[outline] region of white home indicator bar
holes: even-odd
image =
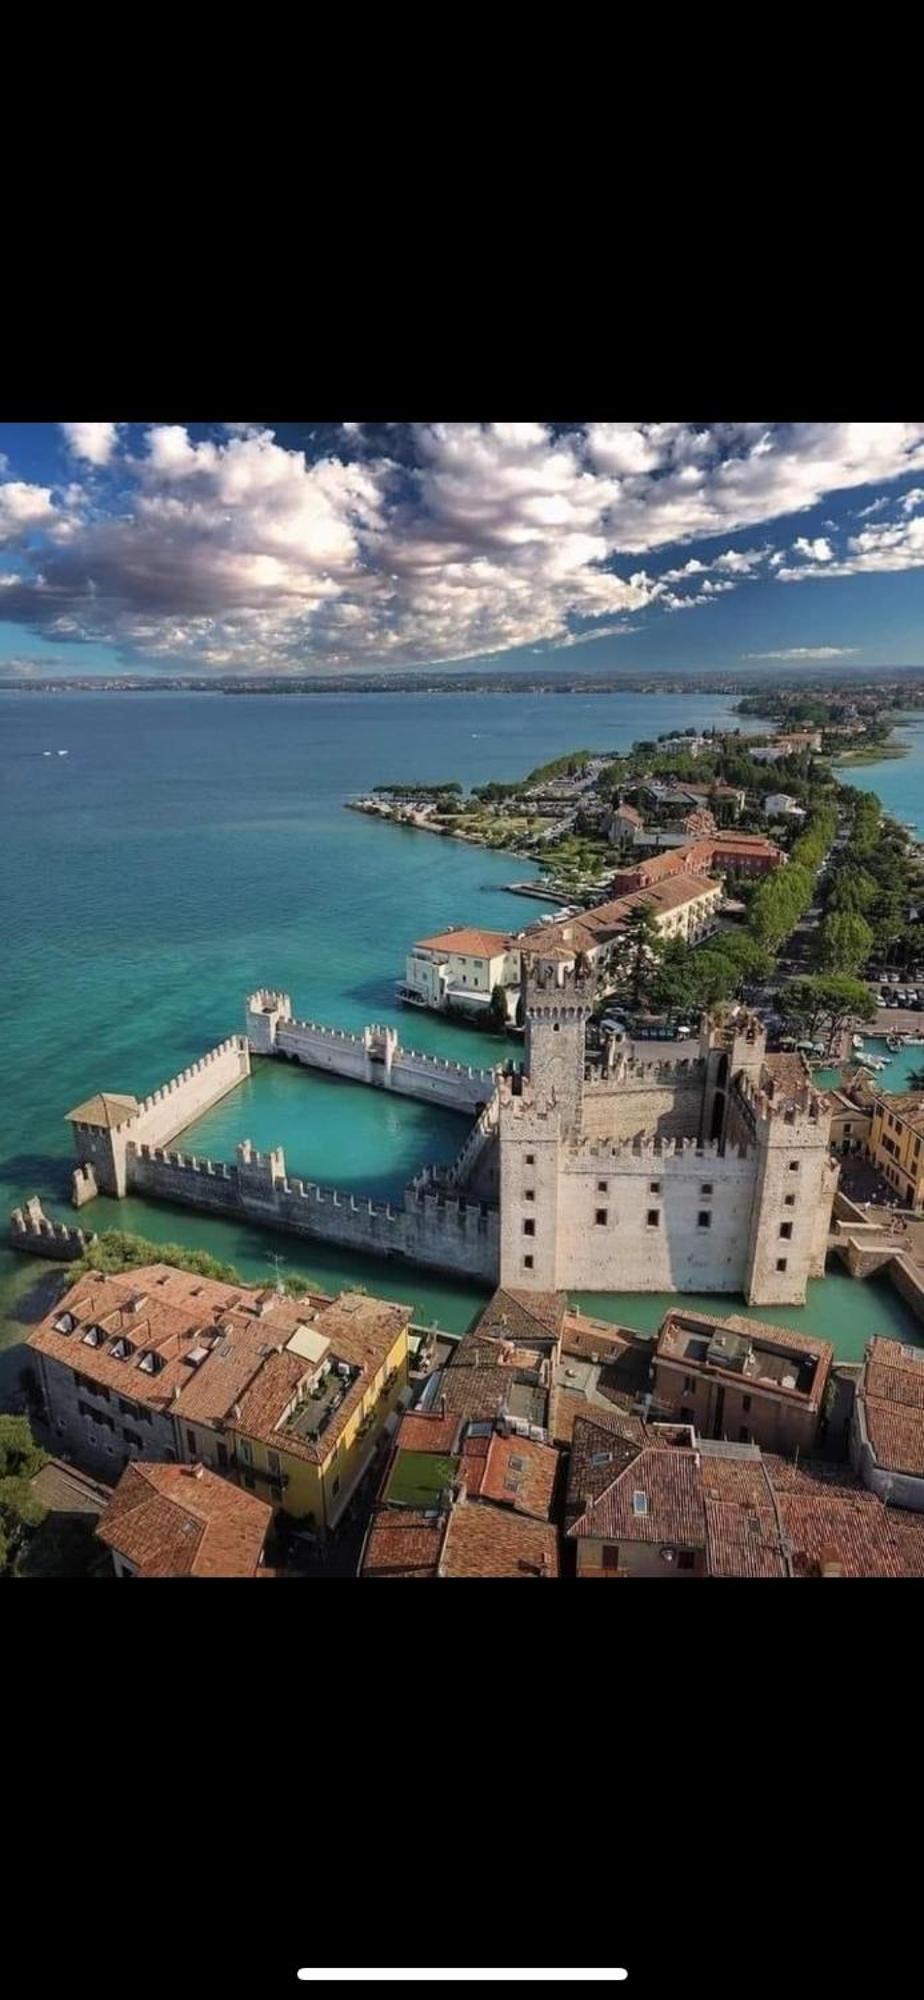
[[[299,1968],[297,1977],[306,1982],[336,1981],[341,1982],[359,1981],[372,1982],[435,1981],[467,1982],[482,1981],[602,1982],[627,1980],[628,1974],[626,1968],[526,1969],[505,1968],[493,1969],[443,1969],[399,1968],[321,1969]]]

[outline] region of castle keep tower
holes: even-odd
[[[762,1087],[753,1087],[742,1077],[736,1096],[744,1110],[750,1112],[756,1148],[755,1183],[744,1287],[749,1304],[804,1304],[807,1279],[823,1275],[833,1199],[840,1169],[830,1153],[830,1113],[826,1100],[814,1090],[808,1073],[794,1081],[775,1076],[767,1065]]]
[[[593,1009],[596,989],[592,977],[584,976],[559,960],[537,960],[535,969],[524,972],[525,1026],[525,1066],[533,1099],[543,1105],[553,1101],[558,1108],[562,1134],[570,1135],[579,1130],[585,1069],[585,1029]]]
[[[502,1081],[499,1106],[500,1210],[501,1219],[500,1282],[529,1289],[557,1289],[559,1262],[558,1239],[562,1149],[580,1134],[584,1080],[586,1026],[594,1003],[594,982],[552,958],[526,970],[524,977],[526,1076]]]

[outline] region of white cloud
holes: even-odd
[[[828,563],[833,560],[833,551],[829,542],[826,538],[820,537],[810,541],[805,538],[799,538],[793,545],[793,551],[809,561],[821,564]]]
[[[782,515],[817,505],[820,495],[924,470],[924,425],[604,424],[555,429],[538,423],[340,426],[326,457],[283,446],[265,425],[224,425],[196,438],[182,425],[151,425],[136,452],[118,454],[118,493],[103,504],[98,481],[60,492],[14,482],[0,486],[0,522],[23,550],[19,573],[3,593],[5,614],[39,632],[113,644],[125,654],[248,669],[449,661],[502,653],[514,647],[575,644],[621,631],[645,609],[684,610],[709,603],[764,573],[784,581],[841,572],[828,539],[801,537],[787,555],[766,545],[736,549],[727,538]],[[110,462],[118,426],[66,426],[71,449],[92,466]],[[700,551],[658,577],[648,573],[640,556],[695,537],[714,538],[717,554]],[[857,566],[887,566],[884,547],[863,548],[859,537],[842,560]]]
[[[104,467],[110,464],[118,448],[119,436],[119,426],[114,423],[62,423],[60,427],[69,449],[74,456],[96,467]]]
[[[742,658],[748,660],[798,660],[810,661],[843,658],[856,653],[861,649],[853,647],[822,645],[816,646],[795,647],[765,652],[754,652],[743,654]]]
[[[863,573],[880,572],[895,572],[924,566],[924,514],[919,514],[903,522],[877,525],[847,539],[846,553],[835,560],[826,560],[821,569],[812,564],[778,570],[778,580],[786,582],[802,580],[809,576],[842,577]]]
[[[0,544],[15,542],[32,532],[48,527],[55,521],[57,512],[50,489],[20,481],[10,481],[0,484]]]

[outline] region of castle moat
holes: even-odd
[[[345,796],[393,767],[401,775],[412,709],[416,764],[439,769],[451,699],[476,781],[561,752],[578,740],[612,748],[671,727],[720,718],[723,703],[696,695],[446,699],[433,715],[424,698],[340,698],[222,705],[221,726],[204,695],[60,698],[52,730],[70,750],[66,785],[42,760],[51,724],[41,697],[8,696],[3,758],[2,864],[9,925],[7,1068],[0,1173],[6,1207],[39,1191],[50,1214],[72,1222],[68,1193],[73,1162],[63,1111],[96,1088],[144,1094],[240,1025],[241,997],[260,976],[288,984],[319,1019],[353,1029],[373,1020],[393,1023],[404,1042],[464,1063],[490,1065],[504,1057],[504,1044],[431,1017],[403,1016],[393,1002],[394,975],[408,938],[464,917],[496,925],[521,925],[524,906],[506,893],[510,859],[405,832],[391,834],[385,852],[375,827],[341,811]],[[182,1150],[228,1159],[239,1139],[284,1147],[291,1172],[393,1200],[417,1166],[453,1159],[467,1127],[455,1112],[257,1059],[252,1076],[182,1133]],[[274,1260],[332,1290],[355,1283],[414,1305],[415,1316],[459,1333],[474,1319],[486,1292],[477,1284],[130,1195],[120,1202],[100,1196],[80,1219],[91,1231],[114,1227],[207,1249],[254,1281],[267,1278]],[[842,1359],[856,1359],[873,1332],[924,1345],[924,1329],[886,1281],[855,1282],[839,1271],[809,1282],[806,1306],[765,1309],[765,1318],[831,1339]],[[3,1315],[0,1400],[15,1379],[30,1294],[56,1280],[53,1267],[5,1252],[0,1256],[0,1311]],[[584,1293],[577,1302],[601,1318],[654,1329],[675,1296]],[[692,1309],[743,1310],[738,1299],[685,1295]]]

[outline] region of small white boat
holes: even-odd
[[[857,1051],[863,1050],[864,1046],[864,1041],[862,1036],[858,1033],[854,1033],[851,1038],[852,1048]]]
[[[68,755],[69,753],[67,749],[60,749],[57,753],[59,757],[63,757]]]
[[[42,753],[45,757],[49,757],[53,754],[51,750],[47,750]]]

